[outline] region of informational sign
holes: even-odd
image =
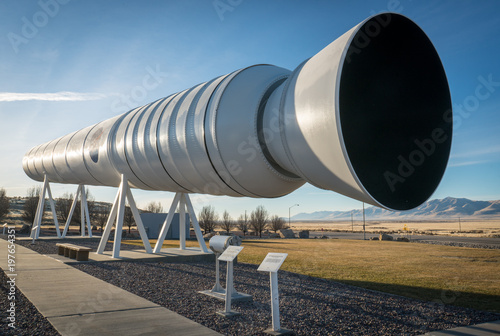
[[[268,253],[264,260],[263,261],[260,265],[258,269],[258,271],[269,272],[277,272],[285,260],[288,254],[286,253]]]
[[[219,256],[218,260],[221,261],[225,261],[230,262],[234,260],[241,251],[243,248],[243,246],[230,246]]]

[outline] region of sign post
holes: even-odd
[[[225,311],[219,311],[216,313],[225,317],[229,317],[237,315],[241,313],[231,310],[231,303],[233,288],[233,261],[241,251],[243,248],[243,246],[230,246],[219,256],[218,261],[227,261],[226,287],[225,298]]]
[[[279,303],[278,280],[277,272],[287,257],[287,253],[268,253],[264,260],[259,266],[258,271],[266,272],[270,272],[271,299],[272,321],[272,327],[264,331],[265,333],[273,335],[282,335],[293,334],[293,331],[281,328],[280,324],[279,309]]]
[[[241,246],[241,239],[237,236],[220,236],[216,235],[210,239],[209,244],[211,250],[215,253],[216,258],[216,281],[214,286],[212,289],[208,290],[199,291],[199,293],[213,297],[219,300],[224,301],[226,297],[226,290],[222,287],[220,283],[219,261],[219,257],[230,245],[237,246]],[[231,301],[252,301],[253,298],[252,295],[237,292],[233,286],[232,290]]]

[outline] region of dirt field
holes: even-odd
[[[386,221],[382,220],[370,221],[366,221],[366,231],[369,232],[387,231],[392,232],[404,231],[405,227],[409,232],[418,233],[447,234],[474,236],[474,237],[485,236],[489,237],[494,236],[500,236],[500,219],[484,220],[461,220],[459,224],[458,220],[415,221]],[[310,221],[308,222],[292,222],[290,227],[294,230],[309,230],[313,231],[330,230],[350,231],[354,228],[354,231],[363,231],[363,221],[354,221],[353,225],[350,221]]]

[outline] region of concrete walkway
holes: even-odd
[[[485,323],[464,327],[460,327],[446,330],[438,331],[427,333],[422,336],[464,336],[468,335],[477,336],[485,336],[500,335],[500,321],[491,322]]]
[[[22,246],[16,244],[15,257],[15,278],[17,287],[36,307],[63,336],[128,335],[221,335],[216,332],[167,309],[126,291],[89,275],[52,258],[40,254]],[[0,238],[0,266],[8,275],[7,248],[8,242]]]

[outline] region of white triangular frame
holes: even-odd
[[[207,248],[193,207],[189,195],[181,192],[177,192],[172,202],[166,219],[163,224],[153,252],[156,253],[160,253],[164,241],[169,229],[178,205],[179,205],[180,222],[179,225],[179,250],[186,250],[186,218],[185,213],[187,209],[197,240],[201,250],[205,253],[210,253]]]
[[[45,208],[45,195],[47,194],[49,201],[51,209],[57,236],[59,239],[61,236],[54,200],[53,199],[48,178],[46,174],[44,174],[44,182],[41,194],[40,193],[36,212],[30,235],[30,238],[33,238],[33,242],[39,238],[41,229],[41,224]]]
[[[113,245],[112,258],[120,258],[120,251],[123,228],[123,223],[125,207],[125,201],[128,200],[137,228],[138,229],[144,246],[147,253],[152,253],[152,249],[148,239],[147,235],[134,199],[129,186],[127,178],[122,173],[121,178],[121,182],[107,221],[106,225],[101,238],[96,254],[103,254],[106,245],[111,231],[116,218],[116,225]]]
[[[88,206],[87,198],[84,185],[80,184],[77,189],[77,191],[72,203],[72,205],[66,221],[63,233],[61,238],[65,238],[67,234],[68,229],[74,213],[79,196],[80,197],[81,219],[80,217],[81,223],[81,236],[86,237],[85,228],[87,225],[88,237],[92,239],[92,233],[89,213]]]

